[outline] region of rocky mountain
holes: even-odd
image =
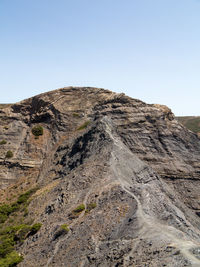
[[[170,109],[161,105],[149,105],[139,100],[103,89],[91,88],[78,88],[68,87],[42,94],[15,104],[0,108],[0,216],[0,266],[40,267],[44,266],[55,267],[105,267],[110,266],[161,267],[200,266],[200,198],[199,194],[200,178],[200,140],[196,134],[188,130],[176,120]]]

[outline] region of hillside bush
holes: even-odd
[[[7,150],[6,157],[7,158],[12,158],[13,156],[13,152],[9,150],[8,152]]]
[[[43,127],[41,125],[37,125],[32,128],[32,133],[35,137],[39,137],[39,136],[43,135]]]
[[[17,203],[19,204],[26,203],[32,194],[36,192],[37,188],[34,188],[22,194],[18,197]]]
[[[76,213],[83,212],[81,211],[85,210],[85,205],[84,204],[80,204],[80,205],[76,207],[73,211]]]
[[[2,140],[0,143],[0,145],[3,145],[7,143],[7,141],[6,140]]]
[[[40,229],[42,225],[41,223],[36,223],[31,227],[29,235],[33,235],[37,233]]]
[[[64,224],[60,226],[60,229],[67,233],[68,231],[69,233],[69,229],[67,224]]]
[[[5,258],[0,259],[0,266],[3,267],[12,267],[17,266],[17,264],[21,262],[22,260],[23,262],[23,256],[22,256],[18,253],[15,251],[10,252],[12,253],[7,254]]]
[[[38,232],[42,225],[41,223],[31,224],[33,223],[32,219],[23,223],[22,212],[27,209],[30,202],[30,198],[38,188],[34,188],[20,195],[16,201],[9,204],[4,204],[0,205],[0,224],[1,222],[0,229],[0,267],[13,267],[23,260],[23,257],[18,253],[15,250],[16,245],[21,245],[27,237],[34,235]]]

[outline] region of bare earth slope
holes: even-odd
[[[35,186],[39,188],[30,200],[28,216],[33,221],[42,223],[42,227],[35,235],[27,237],[23,244],[19,244],[17,248],[25,259],[18,266],[34,267],[51,266],[57,267],[122,266],[151,266],[155,267],[166,266],[200,266],[200,199],[199,195],[200,177],[200,138],[177,122],[172,113],[167,107],[159,105],[150,105],[138,100],[106,90],[94,88],[75,88],[69,87],[36,96],[0,110],[0,141],[5,139],[7,143],[0,146],[0,198],[1,202],[8,202],[10,198]],[[45,133],[36,140],[31,132],[33,125],[42,125]],[[4,158],[9,149],[15,155],[11,158]],[[64,224],[67,231],[61,230]],[[83,208],[76,209],[81,204]]]

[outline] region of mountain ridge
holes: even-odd
[[[1,202],[17,201],[18,195],[37,186],[37,191],[33,194],[27,207],[28,213],[25,217],[19,214],[19,219],[26,223],[31,220],[42,225],[38,232],[32,236],[27,236],[23,244],[16,243],[17,249],[25,258],[18,266],[88,266],[199,266],[199,224],[200,204],[198,189],[200,178],[200,140],[197,136],[178,123],[170,109],[164,106],[149,104],[108,90],[85,87],[81,88],[68,87],[35,96],[0,110],[0,119],[1,123],[0,140],[8,142],[0,146],[0,163],[2,167],[0,173],[1,191],[0,198]],[[36,137],[33,133],[33,127],[41,125],[44,133]],[[9,150],[14,154],[10,159],[5,155]],[[5,223],[9,224],[10,216]]]

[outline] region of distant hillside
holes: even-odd
[[[0,104],[0,109],[1,109],[11,106],[11,104]]]
[[[190,130],[196,133],[200,133],[200,116],[184,116],[180,117],[176,117],[179,122],[181,123]]]

